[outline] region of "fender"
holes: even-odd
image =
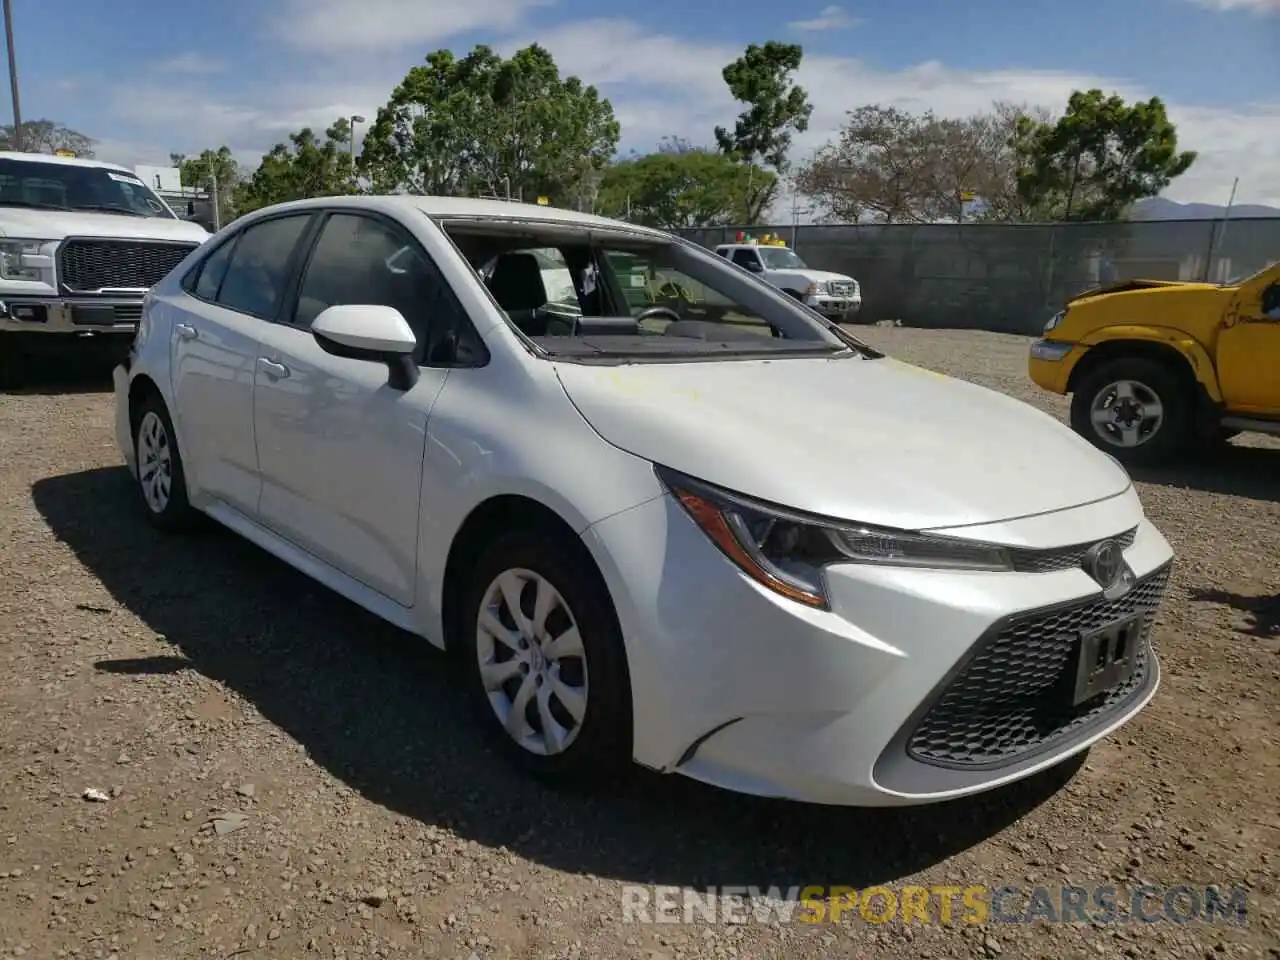
[[[1180,330],[1161,326],[1131,324],[1106,326],[1092,331],[1079,341],[1080,345],[1091,349],[1125,341],[1135,341],[1160,344],[1174,348],[1189,364],[1197,380],[1214,403],[1222,403],[1223,399],[1212,357],[1201,343]]]

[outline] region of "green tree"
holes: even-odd
[[[179,170],[182,186],[212,191],[216,188],[218,223],[226,224],[237,217],[236,195],[243,178],[240,166],[227,146],[223,145],[216,149],[205,149],[195,158],[176,153],[170,154],[170,162]]]
[[[764,45],[750,44],[742,56],[725,67],[721,74],[734,98],[748,107],[738,116],[733,132],[717,126],[715,136],[721,151],[754,167],[759,164],[770,168],[779,175],[785,175],[788,167],[787,157],[793,134],[807,130],[813,108],[804,89],[794,84],[791,76],[800,66],[804,54],[801,46],[768,40]],[[775,198],[778,181],[776,177],[766,184],[751,179],[744,201],[748,224],[756,224]]]
[[[349,152],[351,129],[348,119],[340,118],[329,127],[323,139],[319,139],[310,127],[289,135],[289,144],[279,143],[265,155],[251,177],[241,183],[235,198],[238,213],[243,214],[272,204],[311,197],[344,195],[356,192],[355,179]]]
[[[632,157],[606,167],[595,208],[602,214],[668,230],[742,223],[746,217],[745,200],[752,183],[766,189],[777,180],[775,174],[758,166],[751,168],[728,155],[668,138],[655,153]]]
[[[1175,126],[1168,118],[1164,104],[1157,96],[1128,106],[1121,97],[1096,90],[1072,92],[1064,115],[1052,124],[1022,118],[1015,133],[1016,149],[1022,161],[1017,173],[1018,193],[1022,200],[1049,220],[1116,220],[1124,218],[1135,201],[1156,195],[1174,179],[1187,171],[1196,159],[1195,151],[1179,151]]]
[[[90,159],[94,157],[95,140],[62,124],[45,119],[24,121],[22,125],[22,148],[24,152],[52,154],[59,150],[70,150],[76,157]],[[14,150],[14,125],[0,125],[0,150]]]
[[[598,183],[598,175],[615,152],[620,131],[610,103],[576,77],[562,78],[550,52],[535,43],[505,60],[484,44],[459,60],[447,49],[429,53],[423,65],[413,67],[380,110],[364,141],[359,167],[376,192],[399,190],[421,194],[462,195],[481,193],[530,199],[546,195],[555,203],[579,205]]]

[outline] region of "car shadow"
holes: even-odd
[[[1239,629],[1246,635],[1262,639],[1280,638],[1280,594],[1248,595],[1215,589],[1193,588],[1190,593],[1192,601],[1225,605],[1246,614],[1249,623]]]
[[[1128,469],[1133,479],[1140,482],[1185,488],[1264,501],[1280,500],[1280,449],[1230,444],[1202,457],[1157,467],[1132,467]]]
[[[170,655],[100,662],[97,669],[114,674],[164,674],[193,669],[240,694],[306,749],[310,758],[370,800],[427,824],[443,826],[483,845],[507,847],[525,858],[560,869],[635,882],[693,886],[847,884],[862,887],[917,872],[989,838],[1045,801],[1079,771],[1083,756],[1006,789],[943,805],[901,810],[856,810],[745,797],[639,769],[599,791],[555,789],[521,776],[487,745],[442,655],[420,639],[398,631],[241,539],[212,525],[190,537],[165,537],[146,524],[126,469],[113,466],[44,479],[33,485],[34,503],[51,529],[98,578],[117,602],[174,645]]]

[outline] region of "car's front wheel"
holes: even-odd
[[[1104,361],[1085,373],[1072,395],[1071,424],[1077,432],[1127,465],[1140,466],[1164,461],[1186,448],[1191,428],[1191,396],[1175,373],[1165,364],[1143,357],[1130,357]]]
[[[568,536],[546,531],[516,530],[499,538],[484,552],[469,579],[458,638],[478,713],[503,750],[532,774],[559,779],[581,779],[615,771],[631,758],[630,689],[620,630],[604,584],[583,547]]]
[[[188,501],[183,464],[172,423],[164,403],[159,397],[152,395],[142,400],[134,418],[134,448],[138,488],[149,520],[157,528],[167,531],[174,531],[188,527],[196,514]]]

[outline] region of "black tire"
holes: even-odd
[[[181,532],[191,528],[198,516],[188,499],[182,460],[173,425],[163,400],[153,393],[142,400],[132,418],[135,466],[137,472],[136,489],[149,522],[156,528],[165,532]],[[156,419],[162,434],[162,442],[169,450],[169,484],[167,497],[160,508],[148,497],[143,479],[144,461],[142,434],[145,429],[151,429],[152,418]]]
[[[1073,429],[1100,449],[1110,454],[1127,466],[1149,466],[1168,461],[1190,448],[1193,431],[1193,397],[1179,375],[1165,363],[1143,357],[1122,357],[1101,362],[1085,372],[1072,394],[1070,418]],[[1126,447],[1109,442],[1091,420],[1091,412],[1095,398],[1117,381],[1130,381],[1140,385],[1159,399],[1163,412],[1163,420],[1138,446]]]
[[[628,766],[632,758],[632,720],[630,682],[620,628],[604,583],[583,544],[564,532],[544,529],[516,530],[503,535],[484,550],[467,581],[453,645],[478,719],[496,747],[525,772],[540,779],[563,783],[601,782],[610,779]],[[502,573],[512,570],[525,570],[544,578],[561,595],[579,629],[585,665],[586,706],[576,734],[561,753],[538,754],[517,743],[505,728],[492,705],[481,674],[479,616],[488,589]],[[541,727],[536,698],[530,702],[529,725]],[[547,618],[548,632],[568,621],[553,623],[554,613]],[[522,593],[522,610],[532,602],[532,595]],[[508,681],[519,687],[523,674]],[[568,659],[560,661],[561,669],[571,665]],[[568,716],[561,706],[558,716]]]

